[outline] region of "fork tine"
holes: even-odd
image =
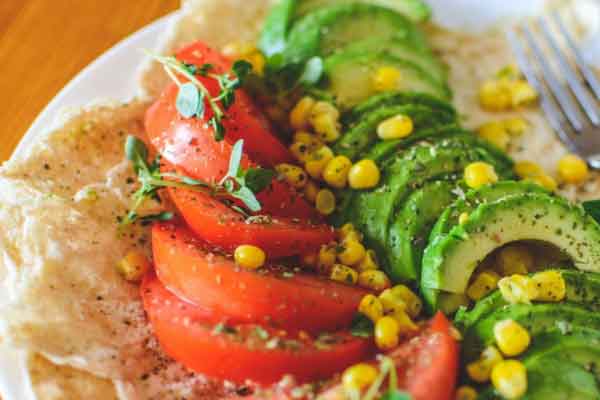
[[[551,48],[557,58],[560,68],[566,79],[568,84],[575,96],[579,101],[583,109],[594,125],[598,125],[600,121],[597,111],[597,107],[593,101],[589,96],[587,91],[580,82],[576,73],[567,60],[566,56],[560,48],[549,28],[549,26],[545,17],[540,17],[539,22],[542,33],[550,45]]]
[[[562,108],[568,120],[569,120],[575,131],[580,132],[583,128],[582,123],[579,119],[574,104],[567,93],[561,85],[546,59],[542,50],[535,40],[531,31],[527,25],[523,24],[522,29],[526,40],[533,52],[542,70],[542,74],[552,93]]]
[[[568,45],[575,55],[576,62],[584,77],[592,89],[597,99],[600,100],[600,83],[592,70],[588,67],[580,50],[569,31],[568,31],[559,14],[555,9],[551,14],[561,32],[565,38]]]
[[[507,38],[510,45],[513,50],[518,66],[532,86],[541,96],[541,105],[546,115],[545,115],[554,130],[562,141],[568,146],[570,150],[576,152],[576,137],[564,129],[564,123],[566,122],[563,117],[563,113],[558,109],[554,103],[550,94],[546,88],[538,78],[534,70],[530,64],[524,48],[521,44],[519,39],[514,31],[510,30],[507,33]]]

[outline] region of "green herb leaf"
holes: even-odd
[[[241,85],[246,78],[252,70],[253,68],[252,64],[247,61],[243,60],[239,60],[235,61],[232,67],[232,71],[236,76],[239,82],[238,85]]]
[[[353,336],[367,338],[372,336],[373,332],[374,326],[371,320],[362,313],[356,313],[352,321],[350,331]]]
[[[147,223],[157,221],[167,221],[171,220],[174,216],[173,212],[169,212],[165,211],[157,214],[149,215],[141,217],[138,219],[143,223]]]
[[[390,389],[381,396],[380,400],[412,400],[412,397],[408,393],[400,391],[396,389]]]
[[[203,98],[198,88],[192,82],[188,82],[180,85],[176,101],[176,108],[181,115],[186,118],[191,118],[197,115],[197,114],[201,109],[203,114]]]
[[[240,169],[240,165],[243,154],[243,146],[244,142],[243,139],[239,139],[233,146],[230,158],[229,167],[227,175],[229,177],[237,177]]]
[[[599,223],[600,223],[600,200],[590,200],[592,201],[587,201],[582,203],[582,206],[587,213]]]
[[[125,153],[126,157],[132,164],[135,172],[139,173],[140,169],[147,168],[147,164],[148,152],[147,148],[144,142],[138,138],[132,135],[129,135],[126,140],[125,145]]]
[[[270,185],[272,181],[276,174],[274,170],[259,168],[249,168],[245,173],[244,179],[246,185],[252,192],[256,193],[260,193]]]
[[[323,59],[320,57],[311,57],[306,63],[298,82],[304,85],[309,86],[313,85],[319,82],[324,70]]]
[[[216,141],[220,141],[224,139],[225,131],[225,130],[221,122],[216,118],[214,117],[209,120],[209,126],[213,127],[214,133],[214,137]]]
[[[249,210],[253,212],[257,212],[261,210],[261,206],[254,194],[248,187],[243,186],[238,189],[230,193],[232,196],[241,200],[247,206]]]

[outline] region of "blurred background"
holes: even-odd
[[[0,163],[9,158],[11,152],[36,116],[67,82],[89,63],[120,40],[156,19],[178,8],[180,0],[0,0],[0,94]]]

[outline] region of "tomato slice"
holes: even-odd
[[[240,245],[249,244],[257,246],[264,250],[269,258],[273,259],[309,253],[318,250],[321,245],[329,243],[335,239],[334,229],[326,225],[313,225],[312,223],[283,217],[261,217],[250,220],[213,197],[205,194],[185,189],[168,188],[171,198],[192,231],[208,243],[231,253]]]
[[[182,300],[167,290],[154,275],[149,275],[142,284],[141,289],[144,306],[156,336],[166,353],[192,370],[216,378],[242,383],[248,380],[261,384],[269,384],[279,381],[285,374],[291,374],[300,382],[308,382],[326,378],[371,355],[373,351],[371,341],[354,337],[347,333],[329,334],[315,341],[291,336],[279,336],[279,331],[251,324],[225,326],[221,324],[215,325],[206,322],[206,315],[203,309]]]
[[[456,380],[457,376],[459,351],[457,342],[450,333],[451,324],[442,313],[438,313],[430,322],[429,327],[418,336],[406,342],[387,355],[395,361],[398,378],[398,386],[400,390],[408,392],[413,400],[450,400],[454,398]],[[343,388],[338,384],[318,397],[322,400],[342,400],[346,399]]]
[[[210,310],[218,319],[236,322],[251,322],[287,330],[304,330],[311,333],[330,332],[349,327],[361,300],[368,292],[357,287],[346,285],[313,275],[297,273],[287,274],[281,269],[273,268],[268,270],[250,271],[238,268],[231,258],[208,250],[207,245],[196,239],[188,229],[171,224],[155,224],[152,231],[152,242],[157,274],[162,283],[179,296]]]

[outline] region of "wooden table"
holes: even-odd
[[[72,77],[99,55],[120,40],[145,25],[177,8],[180,3],[176,0],[0,0],[0,163],[8,158],[24,133],[42,109]]]

